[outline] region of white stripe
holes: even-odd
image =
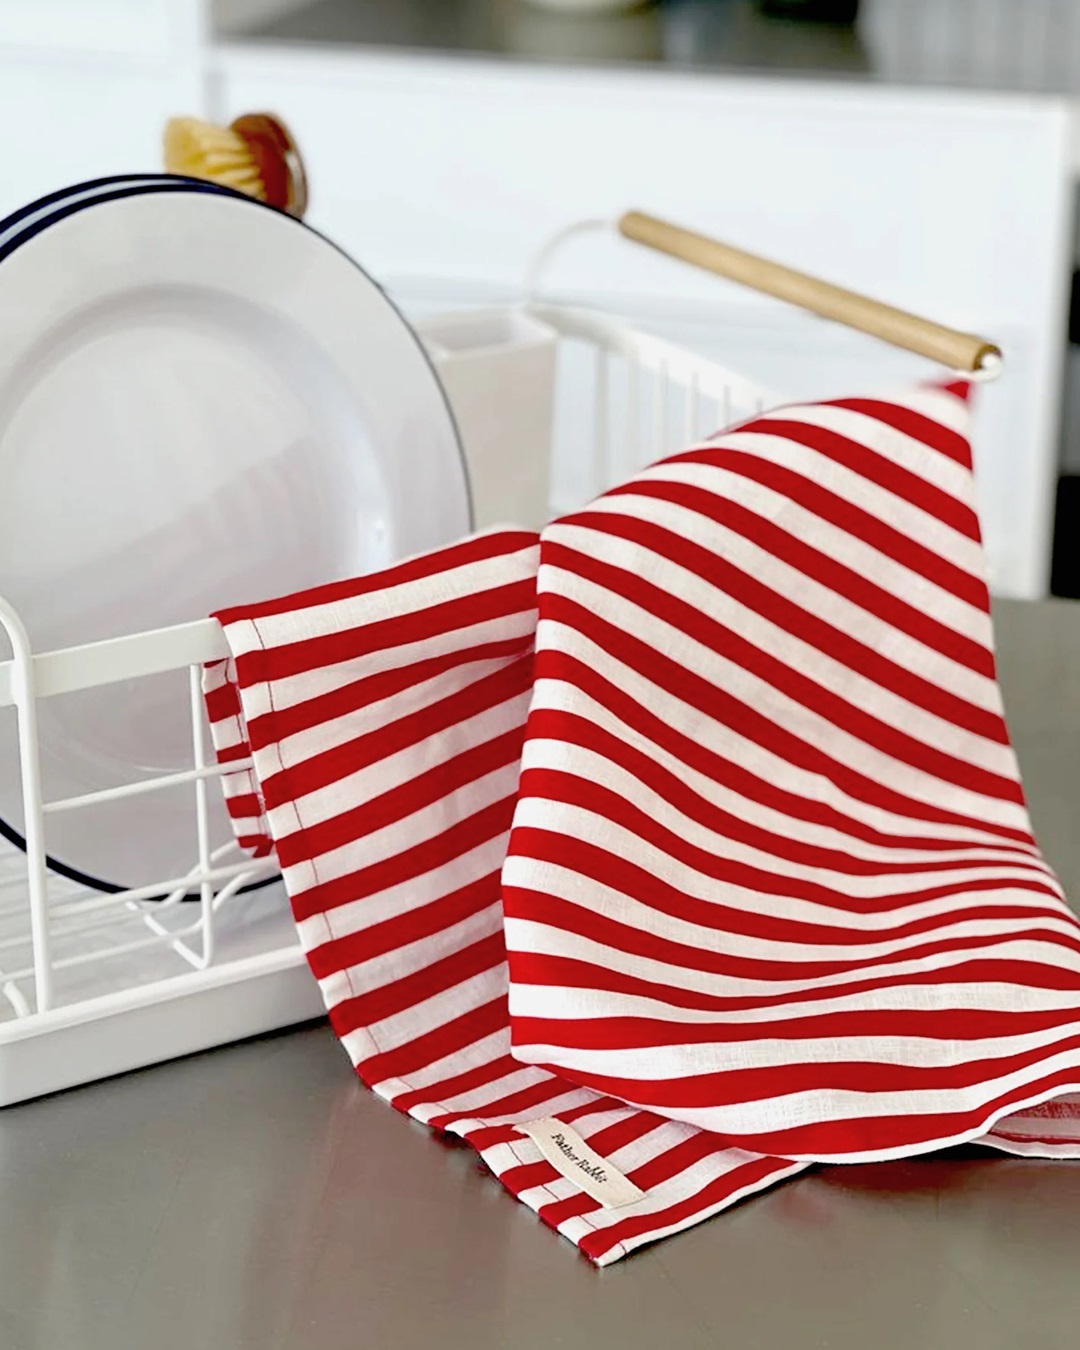
[[[924,863],[928,871],[953,861],[979,861],[1020,867],[1056,888],[1056,882],[1044,860],[1004,841],[995,847],[957,840],[956,847],[937,849],[875,845],[843,830],[805,820],[741,794],[682,762],[675,753],[635,732],[584,693],[548,680],[534,701],[534,710],[568,711],[626,743],[628,748],[647,755],[650,766],[669,771],[696,798],[705,817],[720,808],[750,825],[789,840],[840,853],[866,863]],[[672,820],[685,820],[682,812],[648,787],[646,782],[614,760],[580,746],[568,735],[564,741],[533,735],[525,742],[521,771],[536,768],[563,768],[611,786],[639,807],[647,799]]]
[[[405,977],[421,974],[442,961],[466,950],[501,931],[501,907],[496,903],[441,931],[434,938],[427,935],[412,943],[404,944],[363,961],[344,966],[330,978],[335,979],[344,973],[353,992],[365,996],[394,987]],[[371,1029],[377,1040],[381,1039],[373,1024]],[[408,1010],[394,1016],[406,1016]]]
[[[380,730],[408,717],[415,716],[445,702],[504,670],[517,658],[472,661],[411,685],[403,691],[334,717],[328,717],[294,734],[281,737],[277,743],[282,761],[291,765],[302,763],[376,729]],[[490,718],[497,724],[505,699],[498,704],[475,715]],[[460,721],[452,724],[448,730],[452,734],[466,724]],[[496,732],[491,728],[481,740],[490,739]]]
[[[933,806],[1018,830],[1030,829],[1023,806],[945,781],[929,771],[905,763],[850,732],[723,655],[715,651],[648,610],[571,573],[545,568],[544,586],[573,600],[591,614],[602,614],[605,620],[744,704],[780,728],[818,749],[822,754],[885,787]],[[538,635],[538,648],[568,649],[567,626],[543,619]],[[706,711],[696,708],[681,726],[671,718],[676,728],[693,737],[700,734],[700,725],[710,719]],[[598,670],[617,684],[618,659],[596,647]],[[674,710],[677,706],[666,691],[656,693]],[[666,707],[654,702],[646,707]]]
[[[486,1105],[543,1083],[556,1081],[549,1072],[529,1066],[523,1066],[514,1071],[471,1090],[449,1097],[443,1096],[429,1105],[430,1116],[468,1111],[482,1113]]]
[[[612,1263],[642,1245],[682,1231],[737,1204],[742,1200],[769,1188],[806,1170],[808,1163],[773,1160],[776,1164],[775,1170],[756,1180],[747,1183],[731,1191],[720,1200],[675,1221],[627,1238],[598,1259],[597,1264],[602,1267]],[[654,1193],[666,1202],[649,1212],[658,1214],[687,1198],[679,1176]],[[706,1168],[694,1167],[693,1194],[700,1194],[711,1182]],[[756,1160],[760,1155],[743,1153],[741,1157],[747,1162]],[[668,1202],[668,1195],[677,1192],[680,1198]],[[732,1149],[729,1154],[742,1152]]]
[[[693,460],[678,462],[662,462],[637,474],[633,483],[672,482],[700,490],[709,495],[732,500],[826,557],[833,559],[920,612],[932,615],[938,622],[988,649],[992,640],[989,614],[975,607],[861,540],[809,511],[794,500],[762,484],[712,464]],[[558,522],[546,528],[544,538],[557,538]]]
[[[967,505],[972,495],[972,474],[966,466],[902,431],[866,413],[825,404],[802,406],[765,415],[764,422],[782,419],[832,431],[860,445],[946,493],[955,500]]]
[[[456,824],[511,795],[517,782],[517,764],[511,764],[469,783],[461,795],[460,803],[438,799],[410,815],[391,822],[383,827],[310,858],[309,882],[303,882],[301,875],[289,881],[295,898],[313,885],[341,878],[380,861],[401,855],[439,837]],[[282,825],[288,819],[292,807],[284,805],[269,812],[279,847],[295,830],[295,817],[287,830]],[[449,866],[447,890],[456,889],[451,862]]]
[[[1028,1088],[1035,1090],[1039,1082],[1060,1073],[1073,1074],[1076,1081],[1057,1090],[1065,1093],[1080,1085],[1080,1051],[1073,1050],[1042,1059],[1038,1064],[992,1079],[985,1079],[967,1088],[861,1092],[837,1089],[817,1089],[779,1095],[770,1098],[727,1106],[679,1107],[679,1118],[709,1130],[740,1137],[821,1124],[826,1131],[830,1121],[924,1116],[986,1111],[997,1097]],[[976,1138],[983,1131],[969,1129],[927,1136],[924,1144],[827,1152],[823,1149],[813,1160],[868,1160],[907,1156],[965,1138]],[[933,1127],[911,1120],[911,1135]]]
[[[1035,1050],[1050,1050],[1061,1042],[1075,1037],[1075,1027],[1062,1026],[1008,1037],[955,1041],[932,1039],[924,1036],[833,1034],[826,1037],[757,1039],[741,1042],[722,1041],[680,1042],[674,1026],[670,1042],[660,1045],[641,1044],[626,1048],[579,1048],[561,1044],[529,1043],[528,1059],[557,1065],[571,1075],[614,1077],[633,1083],[671,1083],[670,1097],[677,1110],[683,1081],[699,1075],[811,1065],[858,1064],[870,1057],[875,1064],[933,1071],[981,1061],[1005,1060]],[[950,1095],[955,1089],[941,1086],[938,1091]]]
[[[506,988],[506,964],[500,964],[416,1004],[367,1028],[372,1039],[384,1052],[402,1047],[501,996]]]
[[[917,412],[967,440],[970,436],[972,419],[971,409],[966,400],[940,386],[929,384],[920,384],[890,393],[885,397],[878,397],[875,401],[888,403]],[[945,457],[934,451],[935,457]]]
[[[508,832],[503,832],[468,852],[460,855],[449,864],[441,863],[429,870],[411,875],[398,884],[375,893],[365,894],[354,901],[328,909],[323,914],[298,921],[298,928],[303,946],[309,951],[332,937],[339,938],[361,931],[391,919],[421,910],[458,890],[474,884],[498,871],[506,855]]]
[[[247,740],[246,729],[239,719],[234,714],[211,724],[211,733],[214,746],[219,753],[245,745]]]
[[[785,918],[844,925],[861,926],[861,914],[843,903],[846,898],[899,900],[929,888],[993,881],[1003,886],[1046,885],[1049,879],[1036,866],[1025,866],[1020,859],[987,858],[981,867],[977,856],[966,866],[940,867],[928,858],[919,870],[859,873],[790,859],[766,847],[743,843],[731,833],[714,830],[670,805],[666,799],[604,758],[562,741],[529,742],[529,766],[568,773],[591,785],[603,786],[679,840],[708,854],[764,872],[791,886],[793,894],[776,898]],[[773,909],[772,891],[762,895],[752,883],[745,887],[726,879],[721,881],[677,856],[675,849],[642,839],[635,829],[612,820],[603,810],[571,805],[556,798],[522,796],[515,809],[514,824],[547,830],[603,848],[661,876],[650,860],[663,861],[663,879],[682,890],[712,900],[732,889],[740,897],[730,903],[754,912]],[[890,915],[880,912],[868,916],[867,926],[891,927],[909,921],[912,916],[889,905]],[[819,903],[795,895],[800,881],[830,890],[838,901],[835,908],[826,900]],[[965,897],[954,896],[944,912],[964,903]],[[969,903],[980,903],[973,893]]]
[[[472,1128],[481,1123],[485,1128],[503,1125],[516,1125],[519,1121],[537,1118],[538,1114],[549,1115],[556,1115],[576,1109],[595,1100],[598,1094],[589,1089],[573,1087],[569,1084],[564,1084],[565,1091],[538,1106],[533,1106],[504,1114],[492,1115],[485,1114],[481,1121],[474,1120],[469,1123]],[[562,1081],[552,1075],[551,1080],[552,1084],[558,1084]]]
[[[764,431],[736,432],[724,436],[718,444],[721,450],[748,453],[796,473],[897,531],[974,577],[984,579],[985,563],[981,545],[917,506],[810,447]]]
[[[824,692],[891,726],[900,727],[911,739],[992,773],[1015,780],[1019,774],[1011,745],[994,742],[916,704],[844,664],[745,605],[723,589],[652,549],[634,544],[632,563],[627,556],[627,543],[619,537],[570,525],[563,527],[562,542],[588,557],[643,578],[746,641],[757,652],[770,656],[786,670],[798,671]],[[573,572],[553,565],[545,566],[544,589],[565,593]],[[613,592],[606,592],[618,606],[628,603]],[[706,675],[708,669],[699,664],[690,667]]]
[[[470,653],[477,647],[491,643],[520,640],[524,648],[530,647],[536,619],[535,610],[529,609],[456,629],[431,633],[412,642],[379,647],[370,652],[298,674],[275,678],[272,685],[273,703],[271,708],[269,685],[255,681],[244,688],[244,707],[251,722],[273,710],[281,711],[310,703],[373,676],[404,670],[424,660],[460,655],[463,669],[483,670],[487,661],[474,660]]]
[[[855,1027],[860,1014],[885,1010],[903,1015],[914,1012],[934,1012],[945,1015],[957,1011],[1016,1013],[1035,1012],[1066,1012],[1076,1008],[1076,991],[1044,990],[1004,982],[956,983],[944,981],[931,985],[913,985],[866,990],[852,994],[771,1004],[764,1007],[710,1011],[684,1007],[665,1000],[607,990],[554,985],[510,984],[509,1003],[512,1018],[537,1018],[552,1022],[583,1022],[598,1018],[635,1018],[689,1025],[768,1025],[835,1014],[847,1014]]]
[[[510,1053],[510,1031],[507,1025],[495,1032],[465,1046],[455,1048],[445,1055],[409,1072],[408,1079],[381,1080],[375,1086],[376,1090],[386,1083],[395,1082],[399,1084],[398,1093],[402,1091],[412,1092],[426,1090],[447,1079],[456,1077],[475,1068],[494,1063]]]
[[[707,753],[725,759],[768,785],[827,807],[886,836],[909,834],[985,849],[992,855],[1008,859],[1037,858],[1034,850],[972,827],[950,825],[899,815],[849,796],[824,775],[808,772],[739,734],[737,728],[703,720],[694,732],[694,741]],[[685,768],[676,754],[621,719],[574,686],[552,679],[536,680],[532,708],[561,710],[578,714],[604,728],[691,781],[704,781],[712,792],[722,791],[714,781]],[[663,706],[668,711],[664,726],[696,716],[696,711],[613,658],[604,655],[611,668],[606,677],[641,708]],[[593,669],[600,662],[599,648],[575,630],[564,628],[557,638],[560,647]],[[849,852],[876,847],[837,830],[836,837]],[[530,754],[531,738],[525,742],[524,757]],[[804,828],[812,832],[820,827],[804,822]],[[742,798],[748,804],[742,809],[750,816],[750,798]],[[661,705],[650,701],[664,699]]]
[[[537,544],[512,553],[502,553],[393,585],[383,585],[355,597],[329,601],[257,618],[258,635],[253,633],[248,619],[228,626],[227,634],[234,656],[265,647],[280,647],[334,633],[359,629],[389,619],[397,619],[435,609],[449,601],[503,587],[535,575],[539,550]]]
[[[280,842],[288,840],[299,816],[308,829],[414,783],[422,790],[427,776],[451,765],[454,760],[524,725],[530,695],[527,691],[492,707],[484,708],[467,719],[454,722],[377,759],[360,758],[365,748],[357,746],[351,758],[360,762],[356,770],[308,792],[297,792],[284,809],[276,807],[269,812]],[[283,754],[278,743],[256,753],[256,764],[266,792],[273,792],[279,773],[296,774],[312,756]],[[377,730],[379,725],[366,718],[353,721],[352,736],[346,736],[339,745],[322,749],[348,750],[352,742]],[[446,803],[439,803],[444,815],[449,813]]]
[[[703,952],[716,953],[751,961],[792,963],[841,962],[853,966],[885,956],[900,956],[904,951],[947,941],[968,940],[973,948],[978,946],[977,939],[1029,934],[1031,930],[1059,934],[1076,944],[1076,959],[1080,962],[1080,934],[1072,917],[1064,912],[1057,916],[1033,915],[1026,933],[1014,919],[965,919],[962,912],[933,930],[873,941],[867,933],[862,941],[848,944],[764,936],[760,933],[742,934],[730,928],[710,928],[669,914],[601,884],[597,879],[548,865],[542,870],[528,867],[523,860],[504,869],[505,884],[540,890],[540,881],[545,882],[543,892],[578,907],[584,915],[594,914],[617,923],[632,933],[644,933]],[[547,930],[548,937],[532,939],[543,946],[520,946],[522,921],[507,915],[506,928],[509,950],[559,952],[559,934],[570,931],[539,919],[527,921]],[[707,902],[723,900],[727,888],[716,883],[692,885],[695,874],[687,872],[687,880],[676,883],[658,872],[658,879],[687,895]],[[756,912],[747,904],[747,911],[763,924],[772,919],[777,926],[784,921],[770,913],[769,897],[760,897],[764,902]]]
[[[829,588],[742,535],[682,505],[647,495],[620,494],[599,499],[589,507],[589,511],[650,522],[717,554],[739,567],[748,576],[901,667],[983,710],[1001,716],[1002,698],[996,681],[954,661]]]
[[[774,999],[780,1007],[786,995],[805,993],[807,978],[783,979],[716,974],[633,953],[563,930],[555,930],[531,921],[509,917],[505,921],[508,950],[569,958],[629,977],[690,994],[731,997],[749,996]],[[904,980],[910,977],[916,982],[912,987],[933,987],[918,978],[941,971],[943,984],[949,982],[948,971],[973,960],[984,962],[1022,962],[1042,966],[1051,971],[1080,974],[1080,953],[1070,949],[1033,940],[1019,938],[987,949],[979,946],[884,962],[872,968],[858,967],[812,978],[816,989],[842,992],[847,986],[867,982],[892,987],[898,1000],[912,996]]]
[[[1022,1141],[1003,1138],[993,1132],[977,1137],[975,1142],[1009,1154],[1047,1159],[1080,1160],[1080,1142],[1058,1142],[1050,1140],[1026,1140]]]

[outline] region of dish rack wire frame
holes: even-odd
[[[210,848],[210,780],[245,766],[245,761],[218,766],[209,750],[201,686],[202,665],[229,655],[221,629],[210,619],[60,650],[36,654],[15,608],[0,598],[0,622],[14,655],[0,664],[0,709],[12,707],[17,718],[26,846],[22,879],[0,883],[0,1106],[320,1016],[322,1003],[296,939],[237,961],[222,956],[218,939],[222,921],[241,888],[275,872],[274,860],[235,859]],[[766,390],[705,358],[598,313],[530,303],[527,310],[558,333],[558,344],[591,350],[592,457],[586,495],[604,489],[618,473],[636,468],[616,452],[615,425],[621,424],[640,464],[722,426],[734,409],[757,411],[772,398]],[[192,754],[188,769],[62,800],[46,801],[43,795],[37,716],[40,702],[66,694],[187,668]],[[51,875],[46,861],[48,821],[59,813],[187,786],[197,848],[190,871],[112,894],[73,889]],[[166,952],[174,971],[116,987],[107,980],[88,994],[85,982],[117,957],[138,957],[143,952]],[[84,983],[75,998],[65,991],[65,981],[77,967]],[[561,382],[557,376],[552,400],[559,402]]]

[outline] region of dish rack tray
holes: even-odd
[[[232,848],[210,849],[212,813],[222,809],[212,781],[221,775],[210,748],[200,686],[202,665],[227,654],[221,630],[209,619],[57,651],[36,653],[15,610],[0,598],[0,625],[10,644],[11,658],[0,662],[0,716],[17,718],[26,852],[0,842],[0,1106],[320,1017],[325,1009],[298,942],[281,883],[250,887],[275,876],[274,860],[253,861]],[[635,468],[773,402],[770,392],[691,352],[596,313],[546,306],[470,314],[456,329],[443,318],[419,329],[451,393],[474,481],[485,476],[483,435],[497,425],[491,407],[512,418],[516,400],[547,403],[541,423],[545,514],[577,506]],[[187,715],[191,724],[191,759],[188,768],[59,802],[43,800],[37,711],[43,702],[101,686],[141,680],[187,669]],[[196,846],[190,870],[109,895],[51,874],[46,862],[50,816],[113,800],[119,813],[127,799],[166,789],[184,796]],[[546,379],[515,379],[523,322],[547,353]],[[463,371],[477,407],[490,409],[480,420],[458,404]]]

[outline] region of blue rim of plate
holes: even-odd
[[[53,215],[48,209],[68,201],[87,204],[97,196],[113,190],[124,193],[140,186],[150,187],[188,184],[192,190],[211,191],[227,193],[233,191],[222,186],[184,176],[161,173],[111,175],[85,181],[52,191],[18,208],[0,220],[0,243],[10,234],[21,225],[18,235],[38,218],[46,222]]]
[[[405,327],[433,377],[453,432],[465,491],[469,533],[475,527],[475,510],[471,482],[460,431],[447,395],[431,357],[412,325],[384,288],[345,249],[307,223],[232,188],[189,177],[166,174],[124,174],[90,180],[50,193],[24,206],[0,220],[0,242],[19,222],[28,222],[12,238],[0,243],[0,263],[18,248],[57,222],[100,204],[136,196],[176,193],[194,193],[226,196],[257,209],[273,211],[323,240],[377,289]],[[48,870],[75,883],[106,894],[118,894],[131,888],[93,876],[46,853],[45,860]],[[25,853],[27,849],[25,836],[0,816],[0,836]],[[246,894],[280,882],[280,872],[240,888],[236,894]],[[199,892],[188,892],[183,900],[199,900]],[[42,216],[38,213],[53,205],[58,209]],[[164,900],[165,894],[148,899]]]

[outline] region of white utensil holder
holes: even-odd
[[[550,517],[550,475],[557,333],[550,325],[520,309],[497,309],[440,316],[420,324],[418,331],[435,363],[458,424],[470,476],[476,529],[509,524],[538,530]]]

